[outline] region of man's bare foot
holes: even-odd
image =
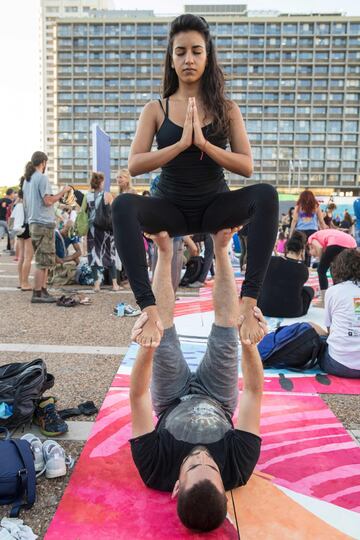
[[[158,347],[160,343],[163,333],[162,325],[160,319],[156,305],[145,307],[143,311],[147,313],[148,318],[142,328],[142,332],[137,336],[135,341],[142,347]]]
[[[230,228],[224,229],[217,232],[216,234],[212,235],[214,243],[214,246],[215,250],[227,248],[229,243],[232,238],[232,236],[242,228],[242,226],[238,226],[240,227]]]
[[[240,303],[239,314],[243,321],[240,326],[239,333],[240,339],[243,344],[248,345],[255,344],[262,340],[265,334],[264,330],[255,315],[254,310],[255,304],[249,304],[245,301],[243,299]]]

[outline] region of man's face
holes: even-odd
[[[46,170],[47,164],[47,162],[45,161],[41,163],[42,167],[42,173],[44,174]]]
[[[180,469],[179,478],[175,485],[173,492],[173,497],[176,496],[180,488],[187,490],[193,487],[194,485],[203,480],[210,480],[220,492],[224,492],[224,487],[219,469],[206,447],[196,445],[183,461]]]

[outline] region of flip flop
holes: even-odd
[[[71,295],[71,298],[73,298],[77,304],[85,305],[89,305],[93,303],[92,302],[90,298],[81,293],[79,293]]]
[[[76,306],[76,301],[71,297],[67,297],[64,295],[60,297],[57,302],[57,306],[64,307],[72,307]]]
[[[32,288],[28,288],[24,289],[26,288],[21,288],[21,292],[26,292],[33,291],[33,289]]]

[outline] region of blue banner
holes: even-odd
[[[111,177],[111,173],[110,150],[111,143],[110,136],[101,129],[97,124],[93,124],[92,129],[93,157],[93,171],[98,172],[102,172],[105,177],[104,191],[110,191]]]

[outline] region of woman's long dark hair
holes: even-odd
[[[36,171],[36,167],[38,166],[45,161],[46,163],[48,159],[47,155],[44,152],[40,151],[36,151],[32,156],[30,161],[26,164],[24,176],[27,181],[30,181],[32,174]]]
[[[201,80],[202,84],[201,88],[203,105],[207,114],[213,118],[213,135],[223,134],[225,138],[229,136],[229,102],[225,97],[225,82],[223,72],[217,61],[216,52],[208,23],[204,18],[191,14],[185,14],[178,17],[172,21],[169,33],[169,40],[165,60],[165,66],[163,82],[163,97],[166,98],[174,94],[179,86],[179,81],[175,69],[171,68],[174,36],[181,32],[194,31],[199,32],[204,38],[206,46],[207,60],[207,64]]]

